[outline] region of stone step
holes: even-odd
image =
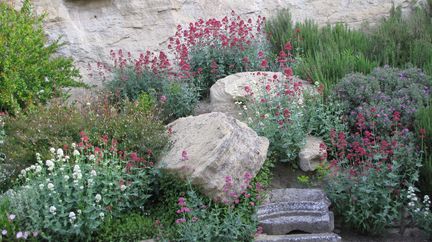
[[[315,234],[301,234],[279,235],[269,235],[263,234],[256,237],[255,240],[257,242],[338,242],[342,241],[340,236],[334,233],[319,233]]]
[[[323,233],[332,232],[334,228],[334,220],[333,213],[328,210],[330,202],[322,190],[316,189],[278,189],[270,192],[267,200],[262,206],[258,207],[257,216],[261,227],[262,227],[265,234],[274,235],[285,235],[293,231],[302,231],[308,233]]]

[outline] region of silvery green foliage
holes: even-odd
[[[22,186],[18,186],[4,194],[2,198],[10,201],[10,212],[16,214],[18,218],[23,218],[19,221],[20,229],[24,231],[37,231],[47,240],[91,240],[92,236],[99,228],[107,216],[116,216],[125,211],[141,208],[149,196],[149,187],[150,179],[146,168],[135,168],[131,166],[126,173],[125,167],[129,162],[121,159],[114,153],[104,150],[97,152],[92,150],[76,149],[72,152],[71,157],[66,155],[62,149],[51,148],[52,159],[43,161],[37,153],[37,163],[21,171],[19,178],[22,182]]]

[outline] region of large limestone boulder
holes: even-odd
[[[203,193],[215,200],[230,200],[224,189],[226,178],[230,177],[233,181],[232,191],[240,192],[242,189],[241,184],[246,173],[253,178],[262,166],[266,158],[269,142],[266,138],[260,137],[251,129],[245,124],[231,117],[219,112],[211,113],[181,118],[169,124],[168,129],[170,133],[170,146],[157,165],[164,170],[173,173],[183,179],[187,179],[201,188]]]
[[[63,47],[62,53],[73,57],[81,70],[85,81],[92,84],[102,84],[86,75],[87,64],[99,61],[110,63],[109,54],[111,49],[125,49],[133,53],[142,52],[148,49],[154,51],[167,49],[167,39],[174,34],[178,24],[184,25],[199,18],[221,18],[234,10],[244,18],[255,18],[259,15],[269,17],[275,14],[277,10],[285,8],[290,9],[294,21],[302,21],[306,19],[312,19],[321,25],[344,22],[351,26],[360,26],[363,20],[373,23],[387,15],[393,4],[397,5],[402,4],[402,11],[407,12],[411,0],[373,0],[363,1],[341,0],[264,0],[204,0],[200,1],[170,0],[32,0],[36,12],[40,14],[46,11],[47,15],[45,26],[50,37],[54,39],[63,36],[63,40],[69,44]],[[23,0],[0,0],[0,2],[13,2],[18,8]]]
[[[306,142],[303,148],[300,150],[299,155],[299,167],[304,171],[314,171],[323,161],[323,157],[327,156],[326,155],[326,150],[321,148],[321,145],[325,143],[324,142],[323,139],[317,137],[309,136],[307,137],[306,138]]]
[[[276,77],[279,80],[287,80],[284,74],[280,72],[242,72],[240,73],[233,74],[218,80],[210,89],[210,108],[212,112],[223,112],[237,118],[241,119],[241,107],[235,102],[239,100],[247,100],[249,95],[245,89],[246,87],[250,88],[250,92],[254,93],[254,97],[256,98],[260,96],[264,89],[265,83],[269,82]],[[311,84],[296,77],[291,77],[292,82],[302,82],[302,89],[311,93],[317,93],[315,88]],[[298,102],[303,104],[303,98],[300,94]]]

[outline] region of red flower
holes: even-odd
[[[293,76],[293,72],[292,68],[288,68],[290,67],[284,69],[284,73],[286,77],[290,77]]]
[[[291,42],[287,42],[284,46],[284,49],[288,51],[291,51],[292,49],[292,47]]]
[[[261,66],[263,68],[267,68],[268,67],[268,63],[266,59],[264,59],[263,61],[262,59]]]

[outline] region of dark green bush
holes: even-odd
[[[102,226],[100,231],[98,234],[98,241],[138,241],[153,238],[157,233],[155,225],[155,221],[150,217],[146,215],[135,213],[130,214],[124,214],[121,218],[106,220]]]
[[[21,10],[17,11],[11,6],[3,2],[0,5],[0,111],[6,111],[14,113],[24,108],[40,103],[46,103],[50,98],[60,95],[62,87],[79,85],[73,80],[79,76],[78,70],[74,68],[72,60],[67,58],[54,56],[62,44],[59,39],[49,43],[43,29],[42,23],[44,16],[37,17],[32,14],[32,7],[30,1],[26,0],[23,4]]]
[[[93,143],[97,144],[101,142],[101,137],[105,135],[118,141],[119,150],[134,151],[143,156],[147,156],[151,150],[152,155],[151,162],[160,154],[167,141],[166,131],[162,123],[158,121],[152,110],[148,111],[140,107],[138,103],[125,102],[121,105],[113,106],[112,104],[95,101],[91,105],[84,107],[80,110],[76,107],[70,107],[54,103],[47,107],[38,107],[28,113],[6,118],[5,125],[6,136],[2,150],[6,157],[4,167],[17,171],[30,164],[34,163],[36,152],[42,153],[42,157],[49,157],[49,147],[62,147],[70,144],[80,139],[80,132],[85,131]]]
[[[419,183],[421,191],[425,194],[432,194],[432,101],[429,101],[429,106],[419,109],[416,114],[416,129],[419,135],[419,141],[421,145],[423,152],[424,152],[423,157],[423,165],[420,170],[421,179],[420,179]]]
[[[368,28],[367,31],[370,32],[371,41],[371,45],[368,51],[368,55],[370,58],[378,61],[381,66],[387,64],[393,66],[403,67],[408,63],[412,64],[423,69],[427,74],[432,74],[432,14],[431,10],[432,5],[432,1],[428,0],[423,7],[414,7],[411,14],[407,17],[402,16],[402,12],[400,7],[393,7],[388,18],[383,20],[378,25]]]

